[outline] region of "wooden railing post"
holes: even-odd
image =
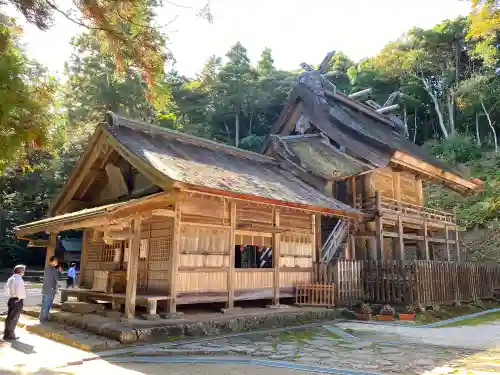
[[[451,258],[449,243],[449,228],[447,224],[444,225],[445,239],[445,246],[447,257],[447,261],[450,262]]]
[[[404,260],[404,248],[403,227],[403,222],[400,214],[398,214],[397,217],[397,223],[396,221],[398,232],[398,242],[397,255],[396,259],[401,261]]]
[[[453,216],[453,220],[455,225],[455,241],[457,257],[457,262],[460,262],[461,259],[460,252],[459,236],[458,229],[459,229],[457,221],[456,209],[454,208]]]
[[[382,247],[383,245],[383,232],[382,213],[381,196],[379,190],[376,193],[376,210],[375,229],[376,233],[375,234],[375,239],[377,255],[378,260],[383,261],[384,259],[384,255]]]

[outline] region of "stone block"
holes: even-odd
[[[64,311],[83,314],[89,314],[98,312],[104,310],[104,306],[102,305],[83,302],[65,302],[61,305],[61,309]]]
[[[160,313],[159,316],[163,319],[178,319],[183,317],[184,315],[184,313],[182,312],[175,312],[173,313]]]
[[[266,308],[273,309],[288,309],[292,307],[288,305],[284,305],[278,304],[279,305],[273,304],[271,305],[267,305]]]
[[[234,307],[232,308],[223,308],[219,311],[223,314],[236,314],[244,312],[242,311],[244,310],[240,307]]]
[[[103,328],[102,335],[108,338],[119,341],[119,342],[124,344],[127,343],[135,343],[138,339],[137,331],[133,328],[124,326],[120,324],[113,324],[115,325],[110,325]]]
[[[186,336],[205,336],[208,334],[204,323],[195,323],[191,324],[186,324],[185,327],[184,332]]]
[[[157,314],[149,314],[145,313],[147,314],[142,314],[140,317],[145,320],[154,321],[162,320],[161,319],[161,317]]]

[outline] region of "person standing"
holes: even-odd
[[[44,277],[42,289],[42,305],[40,313],[40,322],[43,323],[47,322],[49,319],[49,313],[53,303],[56,294],[57,294],[59,286],[59,278],[60,280],[58,269],[57,267],[58,261],[57,257],[53,256],[49,259],[49,264],[44,273]]]
[[[72,287],[73,289],[76,276],[76,264],[72,262],[71,266],[68,271],[67,278],[67,283],[66,287],[68,288]]]
[[[7,318],[5,321],[4,333],[3,340],[16,340],[15,331],[19,318],[23,308],[23,304],[27,294],[23,278],[21,277],[24,275],[26,267],[23,265],[17,265],[14,269],[14,274],[8,280],[5,286],[5,291],[9,301],[7,302],[8,308]]]

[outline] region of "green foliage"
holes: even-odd
[[[453,165],[465,163],[480,159],[483,155],[484,150],[478,147],[474,139],[462,134],[457,133],[446,140],[431,140],[426,145],[431,152],[439,158]]]
[[[19,39],[21,30],[12,19],[8,19],[0,13],[0,175],[13,161],[23,157],[28,147],[44,147],[48,148],[52,121],[54,117],[51,111],[56,83],[36,62],[28,60],[21,49]]]
[[[181,131],[259,152],[263,141],[282,110],[289,91],[300,71],[281,71],[275,67],[271,49],[265,48],[258,61],[251,62],[246,49],[240,42],[231,47],[225,56],[211,56],[197,77],[185,77],[174,71],[164,72],[164,62],[172,57],[162,48],[166,38],[159,29],[151,28],[155,9],[161,1],[142,0],[129,2],[119,1],[74,1],[77,9],[85,11],[85,17],[76,21],[92,26],[87,32],[73,39],[73,53],[67,63],[64,84],[57,86],[43,70],[24,56],[17,40],[19,31],[11,21],[0,23],[0,144],[0,169],[5,171],[1,178],[0,247],[6,264],[24,257],[24,245],[12,236],[12,226],[41,217],[81,153],[90,135],[108,110]],[[494,23],[498,8],[491,7],[492,0],[475,1],[474,10],[468,19],[447,20],[430,29],[413,28],[400,38],[388,44],[375,56],[356,63],[340,51],[335,53],[327,67],[327,76],[340,92],[350,93],[371,87],[373,91],[369,99],[383,105],[394,92],[393,98],[405,111],[411,140],[424,145],[440,158],[460,169],[468,177],[477,177],[485,181],[484,191],[471,197],[463,197],[440,186],[427,187],[428,205],[449,209],[456,208],[461,223],[468,228],[498,228],[500,205],[500,159],[494,151],[500,115],[500,92],[498,44],[498,27]],[[53,2],[30,2],[9,0],[21,9],[27,19],[44,29],[50,26],[50,19],[56,8],[48,6]],[[25,165],[13,163],[22,153],[27,155]],[[33,142],[47,151],[26,148]],[[14,95],[1,88],[13,85]]]

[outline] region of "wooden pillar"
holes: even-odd
[[[450,262],[451,258],[449,243],[449,229],[447,224],[446,223],[444,227],[445,239],[445,246],[447,257],[447,261]]]
[[[373,172],[368,174],[363,175],[363,188],[365,196],[369,201],[370,205],[369,208],[372,209],[377,207],[373,205],[373,200],[376,196],[376,193],[372,176]],[[365,258],[369,260],[375,260],[378,258],[377,247],[377,241],[375,237],[371,236],[365,238],[366,249],[365,254]],[[376,222],[371,221],[366,223],[365,222],[364,231],[376,232]]]
[[[429,244],[428,239],[427,220],[425,219],[423,220],[422,229],[423,236],[424,238],[423,243],[423,247],[425,260],[430,260]]]
[[[279,281],[280,261],[280,232],[273,233],[272,250],[272,260],[274,271],[273,294],[273,304],[277,306],[279,305],[280,291]],[[279,209],[275,206],[273,214],[273,221],[275,230],[280,228],[280,213]]]
[[[400,201],[401,199],[401,187],[400,180],[401,175],[400,172],[396,171],[394,171],[393,174],[393,189],[394,199]]]
[[[351,256],[352,261],[357,259],[356,248],[356,240],[353,234],[352,233],[349,237],[349,244]]]
[[[176,305],[178,268],[180,252],[181,228],[181,202],[175,202],[175,213],[173,225],[173,234],[172,253],[169,270],[170,283],[169,294],[170,298],[169,302],[168,307],[170,313],[176,313]]]
[[[383,243],[383,226],[381,214],[381,199],[380,192],[376,191],[376,208],[375,231],[375,240],[377,255],[378,260],[384,260]]]
[[[83,231],[82,242],[82,248],[80,262],[80,271],[78,283],[78,287],[82,285],[82,279],[84,279],[88,256],[88,251],[89,233],[89,229],[87,229]]]
[[[140,246],[141,224],[140,218],[138,217],[132,220],[131,227],[131,236],[129,246],[130,250],[128,262],[127,275],[126,295],[125,300],[125,318],[135,318],[136,297],[138,276],[139,260]]]
[[[335,195],[334,182],[330,181],[327,181],[325,184],[324,188],[324,192],[327,196],[334,197],[335,197]]]
[[[354,208],[356,208],[356,179],[355,177],[351,177],[349,180],[350,189],[351,195],[351,206]]]
[[[57,233],[52,231],[49,235],[49,243],[47,247],[46,248],[46,252],[45,267],[48,267],[49,263],[51,257],[55,255],[55,251],[57,244]]]
[[[403,234],[404,236],[403,226],[403,222],[401,216],[402,215],[397,215],[397,221],[396,223],[398,232],[398,236],[397,253],[396,259],[401,261],[404,260],[404,241]]]
[[[321,260],[322,240],[321,214],[316,214],[313,218],[313,230],[315,233],[315,249],[313,256],[313,260],[314,262],[318,262]]]
[[[424,200],[423,183],[421,178],[417,177],[415,183],[416,181],[416,189],[418,200],[418,205],[423,206],[424,204]]]
[[[235,252],[236,230],[236,201],[229,201],[230,219],[230,230],[229,253],[229,266],[227,286],[228,290],[228,299],[227,308],[234,308],[234,285],[235,263]]]

